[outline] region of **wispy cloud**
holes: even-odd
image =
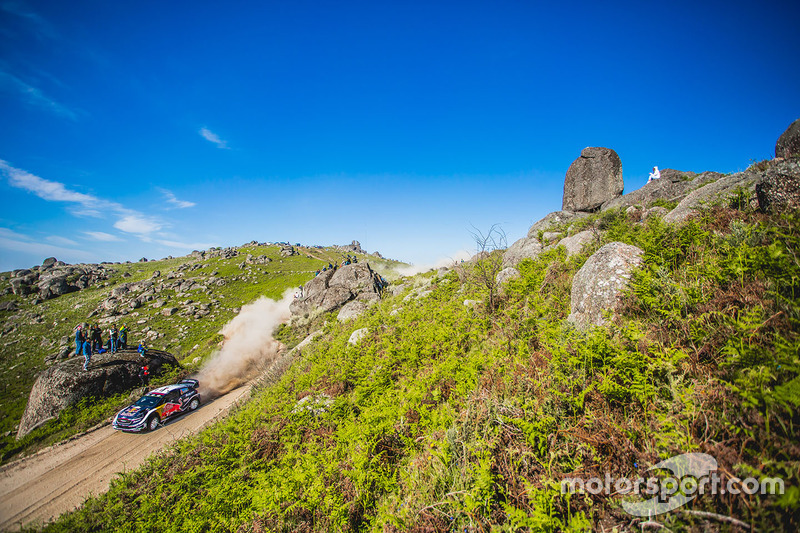
[[[27,240],[30,238],[27,236],[19,233],[12,230],[8,228],[0,227],[0,238],[12,239],[23,240]]]
[[[0,69],[0,89],[7,91],[5,92],[15,93],[28,104],[40,108],[71,120],[77,120],[78,116],[74,111],[63,105],[47,95],[40,89],[28,83],[8,72]]]
[[[44,200],[77,203],[85,206],[89,206],[101,201],[94,196],[70,190],[60,183],[44,179],[20,169],[13,167],[3,160],[0,160],[0,169],[8,176],[9,185],[26,190],[35,194]]]
[[[18,2],[10,1],[0,2],[0,10],[15,16],[19,17],[28,22],[30,27],[37,38],[55,40],[58,36],[52,25],[45,19],[36,13],[27,9],[25,5]]]
[[[159,230],[163,227],[163,224],[150,217],[139,214],[128,214],[117,221],[114,225],[114,227],[124,232],[142,235],[146,235]]]
[[[119,218],[113,226],[127,233],[133,233],[144,239],[151,233],[162,229],[166,224],[155,218],[125,207],[121,204],[102,199],[90,194],[82,193],[70,189],[61,183],[45,179],[9,165],[6,161],[0,159],[0,173],[6,176],[10,185],[30,192],[44,200],[71,204],[67,211],[76,216],[102,216],[102,212],[108,212]]]
[[[56,235],[52,235],[45,238],[47,241],[56,245],[63,246],[78,246],[78,242],[71,239]]]
[[[75,249],[38,242],[30,237],[13,231],[6,228],[0,228],[0,250],[7,250],[16,252],[20,252],[43,257],[54,256],[70,260],[87,261],[92,260],[96,257],[91,253],[80,249]]]
[[[169,240],[156,240],[156,242],[160,244],[171,248],[175,248],[189,250],[206,250],[216,245],[212,243],[185,243],[177,241]]]
[[[210,142],[216,144],[218,148],[225,149],[229,149],[227,142],[223,140],[216,134],[207,128],[203,127],[199,130],[199,134],[204,138]]]
[[[168,203],[180,209],[192,207],[196,205],[196,203],[188,201],[178,200],[174,194],[170,191],[165,189],[159,188],[158,190],[163,194]]]
[[[105,232],[97,231],[84,231],[83,233],[93,240],[104,242],[118,242],[124,240],[117,236]]]

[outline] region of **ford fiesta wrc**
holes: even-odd
[[[159,387],[147,393],[136,402],[118,412],[113,420],[112,427],[118,430],[130,432],[151,431],[155,430],[160,423],[184,413],[196,410],[200,404],[200,397],[197,391],[198,381],[193,379],[186,379],[176,384]]]

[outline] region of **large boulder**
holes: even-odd
[[[527,236],[537,238],[540,231],[546,232],[555,228],[566,225],[579,219],[589,216],[587,213],[563,210],[561,211],[551,212],[535,223],[528,230]]]
[[[595,233],[589,230],[585,230],[575,234],[575,235],[561,239],[555,246],[563,246],[566,248],[568,257],[579,253],[582,251],[584,245],[591,243],[595,238]]]
[[[530,237],[526,236],[518,240],[514,243],[504,252],[502,264],[504,268],[515,266],[525,258],[534,259],[543,251],[543,246],[536,237]]]
[[[604,313],[615,310],[618,306],[620,295],[627,286],[632,271],[641,264],[643,251],[637,247],[619,242],[612,242],[602,247],[590,257],[579,271],[574,275],[571,291],[571,313],[568,320],[576,325],[579,329],[584,330],[594,325],[604,325]]]
[[[368,263],[356,263],[320,273],[303,287],[303,296],[294,300],[290,307],[292,314],[297,315],[307,314],[318,308],[325,312],[330,312],[338,309],[351,300],[369,301],[379,299],[382,285],[380,276],[372,270]]]
[[[88,371],[83,371],[83,357],[77,357],[55,364],[42,372],[37,378],[31,391],[27,405],[18,429],[17,438],[18,440],[49,420],[56,418],[63,409],[79,402],[82,398],[107,396],[127,391],[140,384],[138,374],[143,361],[147,361],[150,367],[151,375],[157,373],[164,364],[178,365],[177,360],[170,353],[148,349],[148,356],[143,360],[135,350],[124,350],[115,354],[94,355]]]
[[[796,119],[779,138],[776,143],[775,152],[775,157],[790,158],[800,156],[800,119]]]
[[[756,185],[756,192],[760,208],[764,211],[780,211],[788,209],[800,209],[800,160],[796,159],[775,162],[763,173],[761,183]]]
[[[661,172],[661,178],[647,183],[637,190],[611,200],[602,205],[601,210],[638,205],[646,207],[658,200],[662,200],[670,202],[679,202],[692,191],[706,184],[717,180],[724,175],[714,172],[705,172],[697,174],[666,169]]]
[[[580,156],[572,163],[567,172],[564,185],[562,209],[572,211],[595,211],[603,204],[621,195],[624,189],[621,160],[616,152],[612,149],[600,147],[588,147],[583,149]]]
[[[67,276],[63,274],[58,274],[51,276],[42,275],[39,280],[38,286],[39,294],[42,299],[50,299],[76,290],[76,288],[69,285],[67,281]]]
[[[686,220],[696,209],[735,194],[737,190],[744,189],[748,195],[755,197],[756,186],[761,180],[761,176],[755,172],[748,171],[725,176],[719,179],[691,192],[671,211],[664,218],[664,222],[675,223]]]
[[[338,321],[343,322],[356,318],[362,314],[367,308],[367,304],[358,300],[351,300],[342,306],[337,317]]]

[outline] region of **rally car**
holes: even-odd
[[[114,418],[112,425],[114,429],[125,431],[136,432],[156,429],[160,423],[183,413],[196,410],[199,406],[201,401],[197,389],[199,382],[193,379],[186,379],[176,384],[164,386],[150,391],[133,404],[121,410]]]

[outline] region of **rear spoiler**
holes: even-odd
[[[179,382],[179,384],[186,384],[196,389],[199,385],[199,381],[194,379],[184,379]]]

